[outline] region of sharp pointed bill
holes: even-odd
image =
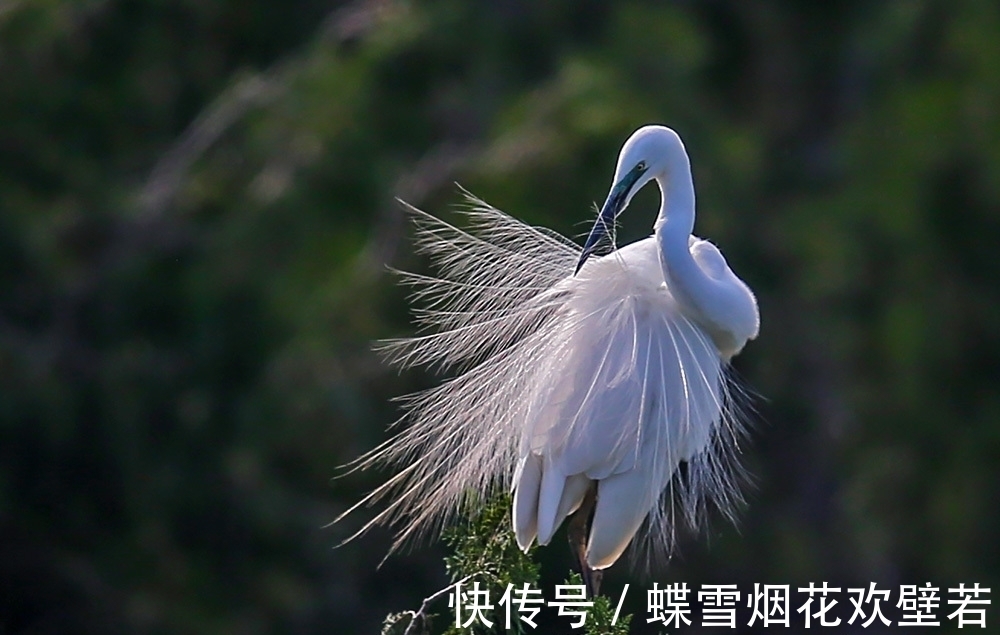
[[[626,205],[638,180],[647,169],[646,163],[641,163],[630,170],[626,176],[614,185],[599,213],[594,225],[587,238],[574,273],[576,275],[600,243],[610,235],[619,215]]]
[[[455,375],[438,386],[406,398],[404,430],[352,464],[352,470],[391,465],[400,471],[348,512],[378,500],[386,505],[361,531],[379,523],[398,523],[398,543],[440,528],[469,500],[468,492],[514,491],[512,521],[519,546],[548,542],[568,516],[594,509],[583,559],[594,570],[612,565],[631,543],[668,553],[681,518],[694,526],[710,501],[730,517],[740,498],[737,440],[745,426],[736,403],[741,393],[730,380],[726,365],[760,329],[756,300],[713,244],[691,236],[695,216],[693,184],[688,156],[676,132],[661,126],[645,126],[632,135],[621,150],[612,188],[583,250],[557,234],[524,224],[470,196],[463,230],[410,207],[417,228],[416,245],[437,266],[437,277],[402,273],[404,282],[412,286],[422,335],[383,343],[383,353],[396,365],[454,369]],[[638,189],[655,180],[664,195],[653,235],[599,257],[590,257]]]

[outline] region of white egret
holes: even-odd
[[[662,125],[638,129],[621,149],[612,187],[583,250],[554,232],[525,225],[480,201],[471,198],[468,232],[415,210],[418,246],[439,267],[439,278],[402,273],[424,306],[417,314],[426,331],[419,336],[387,342],[384,350],[396,364],[458,369],[457,375],[438,386],[404,399],[409,427],[354,463],[362,468],[385,463],[402,466],[401,471],[357,505],[385,498],[389,505],[368,524],[401,521],[398,543],[447,521],[461,506],[469,490],[486,495],[497,486],[513,491],[513,527],[519,547],[548,543],[565,518],[577,511],[575,535],[585,574],[608,567],[620,557],[646,519],[646,547],[670,549],[678,511],[695,526],[708,499],[729,516],[739,496],[734,455],[742,423],[733,406],[727,362],[758,334],[759,316],[754,294],[731,270],[715,245],[691,235],[695,218],[695,196],[689,160],[679,135]],[[652,236],[600,257],[590,257],[634,194],[652,180],[658,184],[663,198]]]

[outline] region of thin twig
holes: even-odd
[[[487,573],[484,571],[480,571],[469,575],[462,579],[438,591],[424,599],[418,611],[407,611],[411,616],[411,621],[402,635],[417,635],[416,627],[418,623],[423,624],[428,618],[427,611],[432,603],[449,592],[455,587],[464,583],[473,577]]]

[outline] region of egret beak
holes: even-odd
[[[645,169],[637,165],[621,179],[611,190],[586,241],[577,266],[574,275],[578,273],[586,261],[592,254],[598,245],[610,232],[616,221],[617,217],[626,206],[629,200],[629,195],[632,189]]]

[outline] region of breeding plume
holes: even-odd
[[[400,471],[358,505],[381,499],[387,504],[371,523],[396,522],[400,526],[399,542],[447,522],[473,491],[486,495],[499,487],[513,492],[512,522],[519,546],[548,543],[566,518],[575,513],[574,530],[585,572],[610,567],[639,533],[646,547],[668,551],[680,518],[695,526],[708,500],[729,516],[739,497],[735,457],[741,426],[727,364],[759,330],[759,315],[753,292],[734,274],[715,245],[693,236],[695,196],[689,159],[679,136],[666,126],[643,126],[623,145],[610,191],[583,249],[553,232],[526,225],[471,197],[464,230],[413,209],[419,248],[436,264],[436,278],[405,273],[423,332],[417,336],[385,343],[387,358],[401,366],[423,365],[452,371],[454,376],[433,389],[405,398],[405,429],[354,463],[359,469],[389,463]],[[595,255],[635,193],[654,180],[663,196],[652,236],[599,256]]]

